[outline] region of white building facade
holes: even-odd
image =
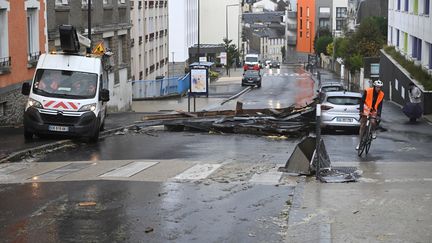
[[[238,47],[241,46],[241,33],[242,29],[241,24],[241,16],[242,14],[241,1],[237,0],[200,0],[200,44],[219,44],[223,43],[223,39],[227,37],[228,33],[228,39],[233,40],[232,43]]]
[[[168,51],[169,59],[169,76],[180,76],[184,74],[185,67],[187,67],[189,59],[189,48],[198,43],[198,0],[168,0],[169,26],[169,53]]]
[[[332,31],[336,34],[334,35],[339,36],[341,35],[344,28],[349,26],[348,25],[348,0],[333,0],[332,13]]]
[[[417,64],[423,66],[424,69],[428,69],[432,75],[432,27],[431,7],[430,0],[389,0],[388,23],[388,45],[394,46],[399,52],[403,54],[409,59],[413,60]]]
[[[168,68],[168,1],[136,0],[131,1],[131,20],[132,24],[131,35],[131,66],[132,80],[153,80],[160,76],[167,76]]]

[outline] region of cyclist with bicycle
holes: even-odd
[[[362,100],[360,103],[360,122],[359,137],[359,141],[361,141],[365,128],[368,117],[369,116],[376,119],[371,119],[372,129],[372,138],[375,139],[376,137],[376,133],[375,129],[378,124],[380,120],[384,95],[384,93],[381,89],[383,85],[383,81],[377,80],[372,83],[374,87],[366,89],[363,95]],[[360,146],[360,142],[355,149],[358,150]]]

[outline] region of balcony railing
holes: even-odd
[[[4,57],[0,58],[0,68],[7,68],[11,66],[11,58],[10,56],[8,57]]]
[[[28,54],[28,63],[31,64],[36,64],[41,54],[40,50],[39,52],[33,52]]]

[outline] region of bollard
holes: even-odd
[[[316,169],[316,179],[319,179],[319,174],[321,165],[320,156],[319,157],[320,153],[321,137],[321,104],[317,104],[316,107],[316,156],[317,160]]]

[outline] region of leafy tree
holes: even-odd
[[[333,38],[330,36],[321,36],[323,37],[319,37],[316,42],[314,47],[315,51],[315,53],[319,55],[322,53],[323,53],[327,55],[331,55],[333,53],[328,53],[327,50],[327,46],[331,43],[333,42]]]
[[[229,73],[229,69],[231,68],[235,61],[238,61],[240,55],[238,50],[235,44],[232,44],[232,40],[227,40],[229,39],[225,38],[223,40],[226,52],[227,52],[227,74]]]

